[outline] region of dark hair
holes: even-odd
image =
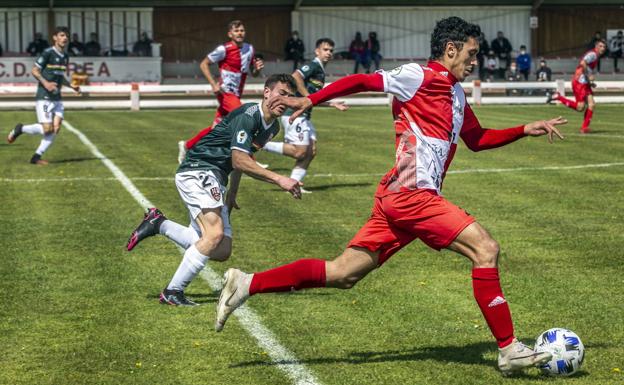
[[[228,32],[234,28],[235,28],[239,27],[243,25],[243,22],[240,20],[233,20],[228,23]]]
[[[69,28],[64,26],[57,26],[54,31],[54,34],[52,35],[56,35],[60,33],[65,33],[69,38],[70,33],[69,32]]]
[[[316,43],[315,47],[318,48],[324,43],[326,43],[332,47],[336,46],[335,45],[335,43],[332,39],[325,37],[323,38],[319,38],[316,42]]]
[[[272,90],[277,83],[284,83],[294,92],[297,88],[295,80],[292,75],[283,73],[285,74],[274,74],[268,77],[266,81],[264,86]]]
[[[602,38],[601,39],[597,39],[595,43],[595,45],[599,45],[597,44],[602,43],[606,45],[606,40]]]
[[[470,37],[477,39],[481,34],[481,30],[479,26],[475,24],[469,23],[458,17],[453,16],[445,19],[439,20],[436,24],[431,36],[431,54],[430,59],[435,60],[441,58],[444,54],[447,43],[453,42],[459,51],[463,48],[463,43],[467,42]]]

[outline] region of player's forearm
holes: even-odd
[[[31,72],[34,78],[38,81],[43,84],[45,84],[46,80],[42,76],[40,68],[36,66],[34,66]]]
[[[255,179],[270,183],[277,184],[277,182],[280,177],[280,175],[259,166],[252,157],[247,154],[242,154],[238,155],[234,155],[232,160],[234,169],[239,172],[245,173],[247,175]]]
[[[211,86],[216,87],[218,86],[217,82],[216,82],[211,73],[209,68],[210,62],[206,59],[203,60],[200,65],[200,69],[208,82]]]
[[[242,174],[243,173],[239,170],[234,170],[230,175],[229,187],[228,192],[232,197],[236,197],[240,182]]]
[[[321,90],[308,96],[308,98],[312,101],[313,105],[317,105],[326,101],[339,97],[361,92],[370,91],[384,92],[384,87],[383,78],[381,74],[376,73],[374,74],[359,74],[347,76],[338,80]]]
[[[525,125],[503,129],[487,129],[481,128],[473,130],[469,133],[462,135],[462,138],[468,147],[473,151],[480,151],[500,147],[513,142],[525,136],[526,136],[525,129]]]
[[[297,90],[302,97],[307,97],[309,94],[305,86],[304,80],[300,73],[296,70],[293,74],[293,78],[295,79]]]

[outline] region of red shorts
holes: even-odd
[[[572,83],[572,87],[576,102],[586,102],[587,98],[589,95],[593,95],[593,91],[591,87],[588,83],[581,83],[573,79]]]
[[[415,239],[418,238],[432,248],[438,250],[448,247],[457,236],[469,225],[476,220],[462,209],[430,190],[412,190],[414,191],[393,194],[382,197],[376,197],[371,215],[366,223],[349,243],[347,247],[358,247],[365,248],[371,251],[379,251],[379,266],[387,260],[395,253]]]
[[[214,119],[213,126],[220,122],[221,120],[231,112],[238,108],[242,105],[240,98],[236,94],[228,93],[221,92],[217,94],[217,98],[219,105]]]

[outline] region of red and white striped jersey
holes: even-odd
[[[587,65],[588,71],[589,74],[593,73],[596,68],[598,63],[599,55],[595,48],[588,51],[584,54],[577,67],[575,72],[574,79],[578,82],[584,84],[588,83],[588,79],[585,75],[583,68],[581,64],[584,60]]]
[[[247,75],[250,71],[251,66],[254,58],[254,49],[252,45],[244,42],[242,47],[238,47],[235,43],[231,41],[219,46],[207,55],[208,59],[214,63],[218,63],[220,71],[220,78],[219,82],[221,89],[225,92],[234,94],[240,97],[242,93]]]

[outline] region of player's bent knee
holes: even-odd
[[[295,159],[300,161],[306,159],[306,156],[307,152],[306,148],[297,148],[294,153],[293,156]]]
[[[497,264],[498,256],[500,251],[500,247],[497,241],[491,238],[483,240],[479,245],[476,251],[475,260],[476,264],[481,267],[495,267]]]
[[[44,133],[45,134],[53,133],[54,131],[54,126],[50,123],[44,123],[42,124]]]
[[[197,248],[202,254],[209,255],[219,244],[222,240],[224,236],[223,231],[214,231],[209,234],[202,234],[199,240],[195,244]]]
[[[350,289],[354,287],[361,279],[362,277],[354,275],[346,275],[336,280],[334,287],[341,289]]]

